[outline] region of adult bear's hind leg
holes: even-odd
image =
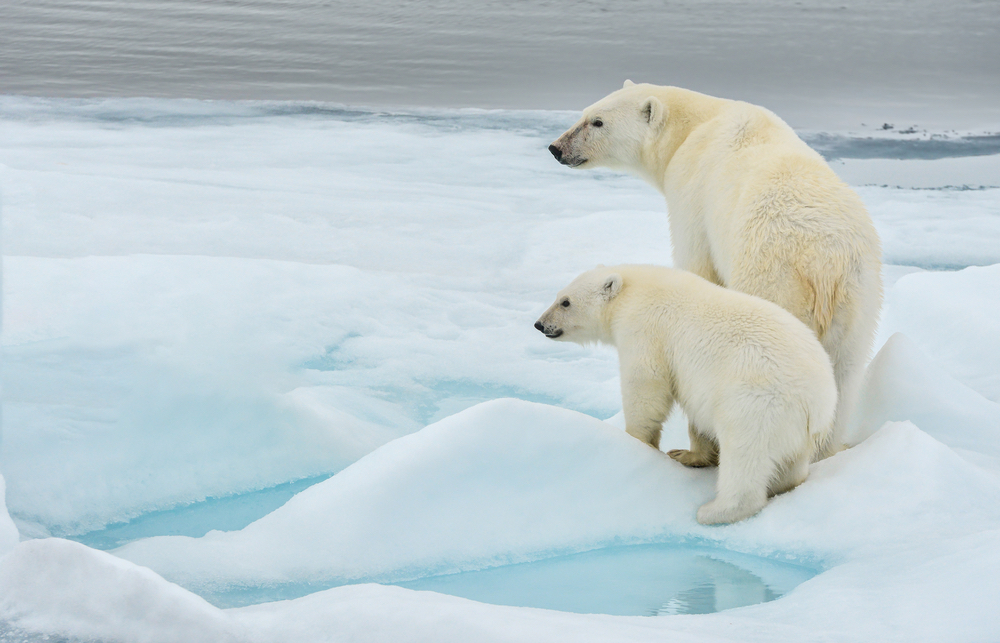
[[[820,340],[832,360],[838,393],[837,407],[831,436],[814,457],[816,461],[824,459],[853,444],[857,437],[850,433],[854,414],[876,330],[882,295],[881,278],[876,265],[871,267],[862,275],[853,306],[844,306],[837,313],[830,331]]]

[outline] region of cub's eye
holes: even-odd
[[[561,305],[563,307],[569,307],[570,305],[570,301],[567,299],[563,301],[562,300]]]
[[[593,126],[598,128],[603,126],[603,121],[600,119],[595,119],[592,123]]]

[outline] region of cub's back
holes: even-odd
[[[780,306],[755,296],[724,288],[686,271],[656,266],[622,266],[618,268],[631,292],[632,306],[643,311],[641,320],[634,322],[653,325],[644,331],[638,328],[632,331],[653,333],[662,336],[678,371],[709,370],[713,378],[731,371],[777,376],[784,372],[823,379],[828,375],[832,387],[833,377],[829,357],[812,330]]]

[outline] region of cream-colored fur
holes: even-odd
[[[658,449],[662,425],[676,401],[691,420],[693,449],[670,451],[670,457],[692,467],[718,463],[717,497],[700,508],[696,516],[702,524],[734,522],[756,514],[766,503],[768,496],[791,490],[806,478],[811,460],[831,440],[837,393],[831,361],[812,331],[787,311],[763,299],[720,287],[686,271],[654,266],[599,267],[581,275],[565,288],[534,326],[551,338],[585,344],[599,342],[618,347],[623,404],[627,433]]]
[[[718,284],[767,299],[785,308],[814,330],[834,364],[840,399],[834,429],[834,439],[818,457],[826,457],[842,447],[864,368],[869,357],[882,297],[879,238],[860,198],[776,115],[761,107],[742,102],[721,99],[678,88],[626,82],[625,87],[584,110],[582,119],[549,147],[562,164],[583,168],[604,166],[637,174],[661,191],[667,200],[675,265]]]

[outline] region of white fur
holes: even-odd
[[[768,496],[790,490],[806,479],[811,459],[830,442],[837,399],[836,385],[830,360],[814,333],[795,317],[772,302],[718,286],[688,272],[655,266],[600,267],[582,274],[563,290],[535,325],[550,338],[581,343],[601,342],[618,347],[626,432],[657,449],[663,423],[676,401],[691,420],[692,450],[673,450],[668,455],[688,466],[719,465],[717,498],[701,507],[696,515],[702,524],[729,523],[754,515],[765,505]]]
[[[879,238],[860,198],[778,116],[760,106],[712,97],[683,89],[626,82],[624,87],[584,110],[581,120],[552,144],[562,163],[581,168],[604,166],[631,172],[647,180],[665,195],[670,219],[674,264],[718,284],[776,302],[814,330],[833,362],[840,397],[833,438],[819,458],[841,449],[865,364],[869,357],[882,297]]]

